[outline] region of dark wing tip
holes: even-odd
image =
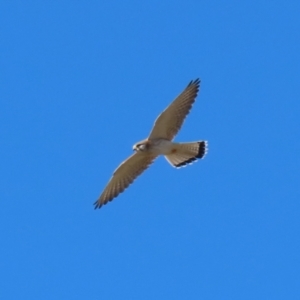
[[[193,80],[190,81],[188,85],[188,87],[192,85],[198,86],[196,87],[199,88],[201,81],[198,77],[197,79]]]
[[[103,204],[101,204],[98,200],[92,205],[95,205],[94,209],[100,209],[101,208]]]
[[[94,205],[95,205],[94,209],[99,209],[104,205],[113,200],[115,197],[110,197],[112,198],[107,199],[103,202],[102,203],[100,199],[95,202]]]
[[[129,185],[128,186],[123,188],[124,189],[118,190],[120,191],[116,194],[111,194],[107,196],[107,195],[102,198],[102,194],[99,198],[93,205],[95,205],[94,209],[99,209],[104,205],[105,205],[114,199],[120,194],[124,192],[124,191]],[[132,183],[132,182],[133,181],[129,182]]]

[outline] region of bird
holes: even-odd
[[[176,143],[172,141],[180,129],[186,117],[190,111],[199,91],[201,82],[199,78],[192,80],[183,91],[157,118],[151,131],[147,138],[133,145],[134,154],[121,163],[113,173],[113,175],[102,193],[94,204],[96,210],[111,201],[121,193],[144,171],[151,165],[158,156],[163,155],[166,159],[173,167],[178,168],[185,166],[203,158],[206,154],[208,149],[208,142],[204,140],[194,142],[182,143]]]

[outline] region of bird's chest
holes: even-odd
[[[158,155],[167,155],[171,153],[172,149],[172,147],[173,143],[167,140],[162,139],[159,139],[151,141],[151,145],[149,148],[150,151]]]

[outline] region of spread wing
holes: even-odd
[[[125,190],[135,179],[137,177],[145,170],[146,170],[156,157],[156,156],[141,152],[136,152],[122,163],[119,166],[114,172],[112,177],[103,192],[98,199],[94,204],[95,205],[95,209],[99,208],[103,205],[112,200]]]
[[[152,130],[149,137],[150,139],[161,138],[169,140],[173,139],[180,129],[193,104],[194,103],[198,93],[200,84],[200,79],[195,80],[190,82],[184,91],[163,111],[158,117],[155,122]]]

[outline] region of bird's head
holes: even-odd
[[[133,147],[133,150],[138,152],[139,151],[143,152],[144,151],[147,149],[147,143],[144,141],[136,143]]]

